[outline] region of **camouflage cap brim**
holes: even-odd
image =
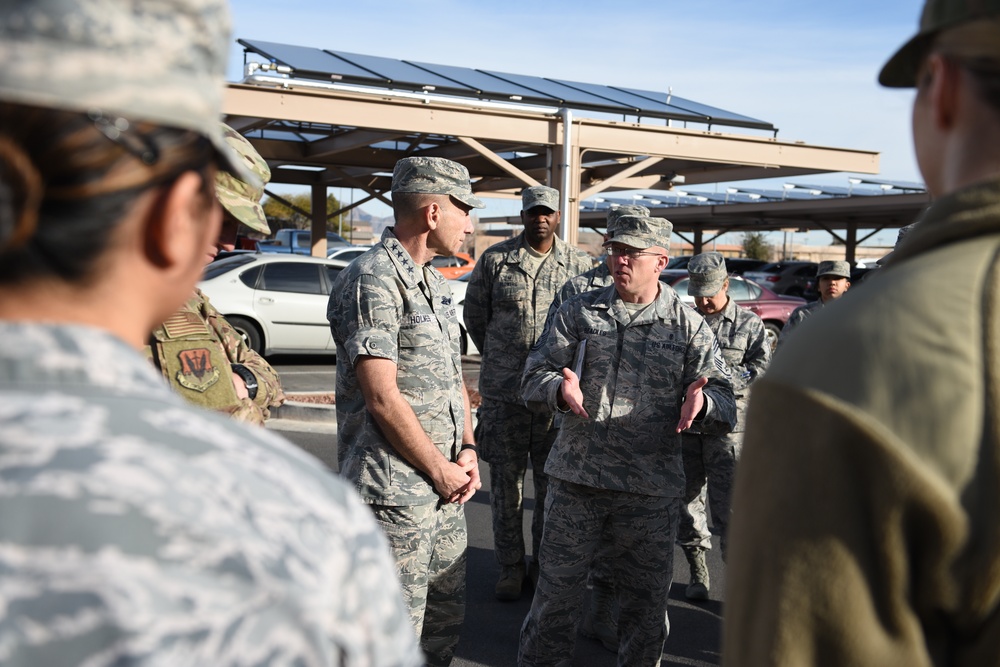
[[[932,35],[918,34],[901,47],[886,63],[881,70],[878,77],[878,82],[883,86],[893,88],[908,88],[915,87],[918,70],[923,57],[932,40]]]
[[[247,183],[258,183],[257,177],[245,168],[225,143],[219,124],[230,24],[228,5],[224,0],[166,0],[156,3],[118,3],[99,0],[36,0],[0,3],[0,93],[0,99],[35,106],[84,112],[100,111],[104,117],[116,115],[133,122],[143,121],[197,132],[212,141],[222,167]]]
[[[266,234],[270,234],[270,229],[264,212],[260,204],[248,198],[221,184],[217,180],[216,185],[216,193],[220,203],[232,215],[243,224],[253,230]]]
[[[477,209],[485,208],[485,203],[473,194],[460,193],[460,194],[451,193],[451,196],[455,198],[468,206]]]
[[[710,297],[714,296],[720,292],[726,280],[725,274],[721,277],[715,276],[706,279],[696,275],[692,274],[689,280],[687,291],[690,296],[701,297]]]

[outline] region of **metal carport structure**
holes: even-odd
[[[579,202],[599,194],[625,190],[669,191],[677,183],[691,185],[836,172],[878,174],[877,152],[808,145],[802,142],[778,140],[771,124],[698,104],[665,95],[661,102],[646,93],[650,108],[601,107],[604,87],[475,70],[503,81],[501,94],[481,89],[460,91],[414,81],[400,82],[375,73],[375,68],[400,63],[459,80],[461,73],[435,66],[346,54],[337,55],[362,72],[352,76],[315,70],[313,58],[326,65],[335,52],[240,40],[255,54],[267,53],[270,62],[250,64],[245,82],[228,85],[224,102],[225,121],[246,135],[272,167],[272,183],[309,185],[313,199],[314,254],[322,252],[326,194],[328,187],[360,189],[368,194],[352,207],[377,199],[387,204],[392,167],[399,158],[416,155],[439,156],[459,161],[471,171],[474,189],[482,196],[515,198],[526,185],[548,184],[561,190],[564,200],[564,238],[575,244],[580,220]],[[508,95],[507,84],[543,92]],[[758,132],[754,135],[718,131],[720,126]],[[612,88],[630,95],[629,101],[645,91]],[[678,224],[679,209],[667,215]],[[565,100],[554,95],[569,87]],[[278,46],[286,61],[272,55]],[[311,69],[294,68],[306,62]]]

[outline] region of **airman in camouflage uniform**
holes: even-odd
[[[613,562],[614,546],[611,540],[611,531],[607,531],[591,565],[590,580],[592,589],[589,607],[580,628],[582,635],[601,641],[610,651],[617,652],[617,633],[614,618]],[[613,281],[606,256],[597,266],[567,281],[555,296],[548,312],[546,326],[563,302],[576,295],[612,285]],[[646,207],[638,205],[623,205],[608,210],[607,215],[605,241],[612,237],[618,219],[626,215],[649,216],[651,212]],[[561,415],[557,413],[555,417],[555,428],[561,426]]]
[[[381,242],[341,272],[333,286],[327,314],[337,349],[336,395],[339,469],[371,508],[390,541],[413,624],[430,665],[449,665],[464,621],[467,537],[463,505],[479,487],[478,462],[460,359],[460,333],[454,302],[446,280],[428,264],[434,255],[455,253],[473,230],[468,211],[484,206],[472,193],[468,171],[459,164],[440,158],[417,157],[400,160],[393,171],[392,196],[396,226],[384,231]]]
[[[521,373],[530,348],[543,331],[547,311],[555,293],[569,279],[594,266],[588,254],[565,243],[555,235],[560,221],[558,190],[536,185],[523,190],[521,216],[525,231],[513,238],[493,245],[478,259],[467,288],[464,310],[465,327],[481,352],[482,360],[479,389],[483,401],[478,414],[477,438],[483,459],[490,463],[491,499],[495,553],[502,570],[494,593],[499,600],[518,600],[526,574],[523,528],[523,486],[529,458],[532,464],[536,507],[543,507],[547,484],[543,466],[556,433],[551,411],[533,412],[517,399]],[[533,554],[537,555],[542,532],[543,512],[535,511],[532,523]]]
[[[563,302],[576,295],[612,285],[614,283],[605,257],[598,264],[585,272],[571,278],[556,292],[549,308],[549,316],[553,315]],[[607,230],[604,241],[608,240],[613,234],[614,228],[618,219],[626,215],[649,216],[650,212],[648,208],[638,205],[625,205],[607,210]]]
[[[145,352],[175,390],[192,403],[227,414],[241,421],[262,426],[269,415],[269,407],[278,407],[286,400],[277,373],[259,354],[250,348],[242,337],[211,304],[206,296],[196,288],[195,293],[180,309],[153,332]],[[227,143],[258,178],[259,184],[246,183],[223,171],[216,173],[216,194],[224,210],[224,221],[218,242],[210,249],[207,257],[210,262],[219,250],[233,250],[238,226],[243,224],[259,232],[270,233],[260,201],[271,175],[267,163],[244,137],[227,125],[221,125]]]
[[[181,304],[198,279],[199,259],[216,232],[221,213],[204,191],[199,171],[219,166],[254,180],[223,140],[218,124],[229,28],[227,5],[219,0],[178,0],[156,3],[106,2],[102,0],[36,0],[0,3],[0,255],[0,617],[0,664],[10,667],[100,665],[370,665],[414,667],[422,663],[381,533],[354,493],[312,458],[278,437],[192,406],[173,393],[139,352],[152,326]]]
[[[720,253],[708,252],[693,256],[687,267],[690,276],[688,294],[694,297],[696,307],[715,334],[732,376],[731,380],[736,401],[737,421],[732,433],[720,435],[701,433],[695,427],[681,434],[686,488],[677,537],[691,568],[691,580],[686,590],[689,599],[707,599],[710,585],[705,553],[711,546],[705,507],[706,489],[714,525],[719,533],[723,557],[726,557],[731,492],[742,441],[750,384],[762,375],[770,361],[770,348],[762,320],[754,312],[738,306],[728,295],[729,280],[724,259]]]
[[[817,278],[819,282],[820,298],[815,301],[796,308],[791,314],[781,332],[778,343],[783,343],[791,332],[811,315],[818,311],[829,303],[843,296],[850,287],[850,264],[845,261],[822,261],[817,268]]]
[[[659,284],[659,274],[666,263],[671,223],[661,218],[623,216],[607,244],[614,286],[575,296],[564,303],[529,356],[521,384],[524,400],[566,412],[546,465],[550,484],[540,556],[540,577],[530,611],[521,630],[519,666],[559,665],[571,655],[588,567],[607,525],[615,543],[614,577],[619,613],[619,666],[659,665],[664,640],[667,598],[672,576],[673,544],[684,483],[679,432],[695,424],[705,430],[730,431],[735,424],[735,408],[729,372],[711,329],[699,314],[682,304],[673,291]],[[587,341],[580,377],[571,368],[583,341]]]

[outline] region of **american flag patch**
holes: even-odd
[[[205,335],[209,333],[209,329],[206,323],[201,320],[196,314],[187,312],[178,312],[169,317],[163,324],[163,328],[169,338],[181,338],[194,335]]]

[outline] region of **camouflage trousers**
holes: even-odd
[[[479,411],[476,438],[482,459],[490,464],[491,503],[495,556],[501,566],[522,563],[526,554],[523,523],[523,498],[524,482],[529,458],[532,465],[535,509],[532,519],[532,553],[537,557],[544,521],[543,509],[549,480],[544,473],[544,465],[559,430],[552,428],[553,420],[552,414],[533,412],[521,405],[496,401],[484,401]]]
[[[619,650],[617,664],[622,667],[659,666],[667,630],[667,601],[673,573],[673,548],[679,512],[680,499],[597,489],[552,478],[545,507],[546,520],[540,554],[540,574],[532,604],[521,630],[518,661],[520,667],[538,667],[570,664],[590,563],[606,529],[611,535],[610,565],[618,612]]]
[[[743,432],[738,432],[719,436],[682,433],[682,451],[685,476],[685,493],[678,533],[678,543],[686,550],[694,548],[711,549],[711,534],[708,528],[705,497],[707,488],[708,507],[711,512],[712,522],[719,534],[723,558],[727,552],[727,538],[731,509],[730,501],[736,467],[742,444]]]
[[[445,667],[451,663],[465,617],[466,561],[467,534],[464,508],[458,504],[431,503],[414,506],[370,506],[379,525],[385,533],[396,561],[396,569],[413,626],[417,634],[428,665]]]

